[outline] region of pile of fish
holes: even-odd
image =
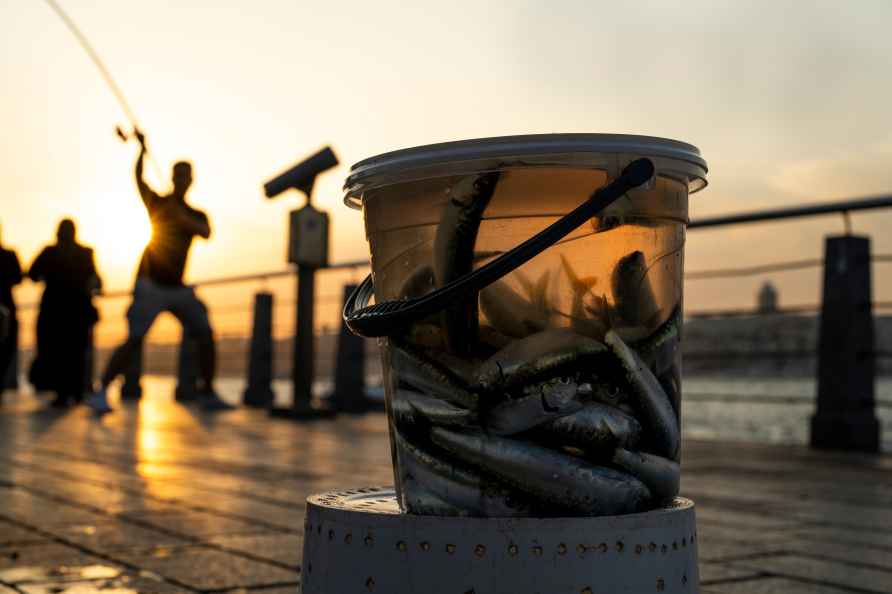
[[[681,317],[679,306],[662,319],[646,276],[643,254],[636,251],[619,260],[613,274],[613,302],[604,316],[586,315],[580,298],[574,306],[573,323],[559,327],[524,317],[524,310],[537,307],[498,284],[455,304],[435,318],[419,322],[402,335],[389,337],[386,363],[390,366],[390,409],[399,498],[408,512],[429,515],[463,515],[493,517],[527,516],[612,515],[642,511],[670,503],[679,490],[679,348]],[[420,270],[407,281],[403,294],[410,296],[450,282],[471,270],[479,219],[494,191],[499,173],[489,173],[459,181],[444,211],[435,242],[433,266]],[[479,328],[478,307],[490,324]],[[567,269],[572,284],[586,286]],[[608,308],[605,297],[597,307]],[[657,328],[646,335],[641,329]]]
[[[548,329],[514,341],[478,364],[407,344],[391,343],[393,434],[402,502],[409,512],[430,515],[465,515],[495,517],[537,515],[611,515],[641,511],[670,502],[679,492],[679,436],[675,356],[679,319],[677,312],[649,338],[630,348],[614,330],[608,331],[603,342],[563,329]]]

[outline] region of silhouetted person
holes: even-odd
[[[90,328],[98,319],[97,311],[92,303],[93,293],[99,289],[101,284],[95,267],[93,249],[77,243],[75,223],[69,219],[63,219],[58,226],[56,243],[43,249],[30,267],[28,274],[33,281],[45,283],[37,323],[37,350],[28,377],[37,391],[50,390],[57,393],[53,406],[65,406],[71,402],[80,402],[87,387],[86,370]]]
[[[2,400],[2,394],[6,386],[7,375],[15,357],[18,346],[18,324],[16,314],[16,308],[12,293],[12,287],[20,283],[23,277],[19,261],[15,252],[4,248],[0,245],[0,306],[5,309],[4,335],[0,341],[0,400]]]
[[[199,345],[199,360],[202,383],[200,398],[204,407],[211,410],[231,408],[217,396],[214,390],[215,350],[213,335],[206,307],[196,296],[193,289],[183,284],[183,275],[189,250],[194,236],[209,239],[211,231],[208,218],[204,213],[189,206],[186,202],[186,194],[192,182],[192,168],[190,163],[182,161],[175,163],[172,171],[173,191],[167,196],[160,196],[149,187],[143,178],[143,168],[146,151],[145,137],[140,131],[134,131],[140,143],[140,151],[135,168],[136,183],[152,225],[152,238],[142,256],[133,293],[133,301],[127,313],[128,338],[112,355],[102,379],[101,388],[88,399],[88,404],[101,414],[111,410],[107,400],[107,388],[114,379],[124,371],[137,346],[148,332],[157,316],[164,311],[172,313],[192,335],[197,337]]]

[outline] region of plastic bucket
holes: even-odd
[[[493,138],[431,145],[384,154],[355,164],[346,183],[346,204],[363,209],[377,302],[421,296],[502,254],[570,212],[635,158],[651,158],[657,173],[647,185],[631,191],[550,248],[487,288],[382,340],[385,387],[397,496],[403,510],[417,514],[489,516],[610,515],[653,509],[673,499],[679,483],[683,253],[689,194],[705,187],[706,164],[694,146],[672,140],[630,135],[561,134]]]

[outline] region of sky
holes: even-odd
[[[698,146],[709,165],[709,188],[691,198],[691,218],[892,192],[892,2],[706,1],[508,1],[396,2],[204,1],[58,0],[91,41],[121,86],[147,135],[150,149],[164,172],[180,157],[192,160],[196,170],[191,202],[211,215],[214,237],[193,247],[188,274],[190,280],[285,268],[286,213],[301,203],[296,192],[268,201],[261,192],[264,181],[321,147],[331,144],[342,164],[318,178],[314,203],[331,214],[331,261],[357,260],[368,256],[360,213],[343,207],[341,187],[352,163],[380,152],[434,142],[511,134],[562,132],[603,132],[645,134],[679,139]],[[3,241],[27,264],[53,236],[60,217],[76,217],[81,241],[94,246],[107,289],[128,288],[150,229],[132,180],[135,146],[120,143],[113,128],[127,120],[95,68],[54,13],[40,0],[0,0],[0,223]],[[839,216],[689,233],[685,263],[689,271],[821,257],[824,236],[843,231]],[[730,281],[687,282],[685,300],[689,310],[753,305],[759,284],[770,279],[780,288],[781,304],[818,303],[821,273],[813,270]],[[853,215],[854,231],[872,236],[875,253],[892,253],[892,210]],[[877,265],[874,280],[875,299],[892,301],[892,276]],[[20,300],[34,300],[33,288],[18,291]]]

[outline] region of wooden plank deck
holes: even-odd
[[[263,411],[243,410],[211,415],[175,403],[162,391],[150,389],[142,403],[127,405],[98,422],[84,409],[53,411],[31,396],[8,393],[0,410],[0,594],[43,592],[90,592],[122,587],[141,592],[298,592],[304,501],[308,494],[329,489],[392,483],[385,419],[381,413],[301,424],[271,419]],[[892,592],[892,457],[813,452],[804,447],[687,440],[683,452],[683,493],[697,502],[702,592],[706,594]]]

